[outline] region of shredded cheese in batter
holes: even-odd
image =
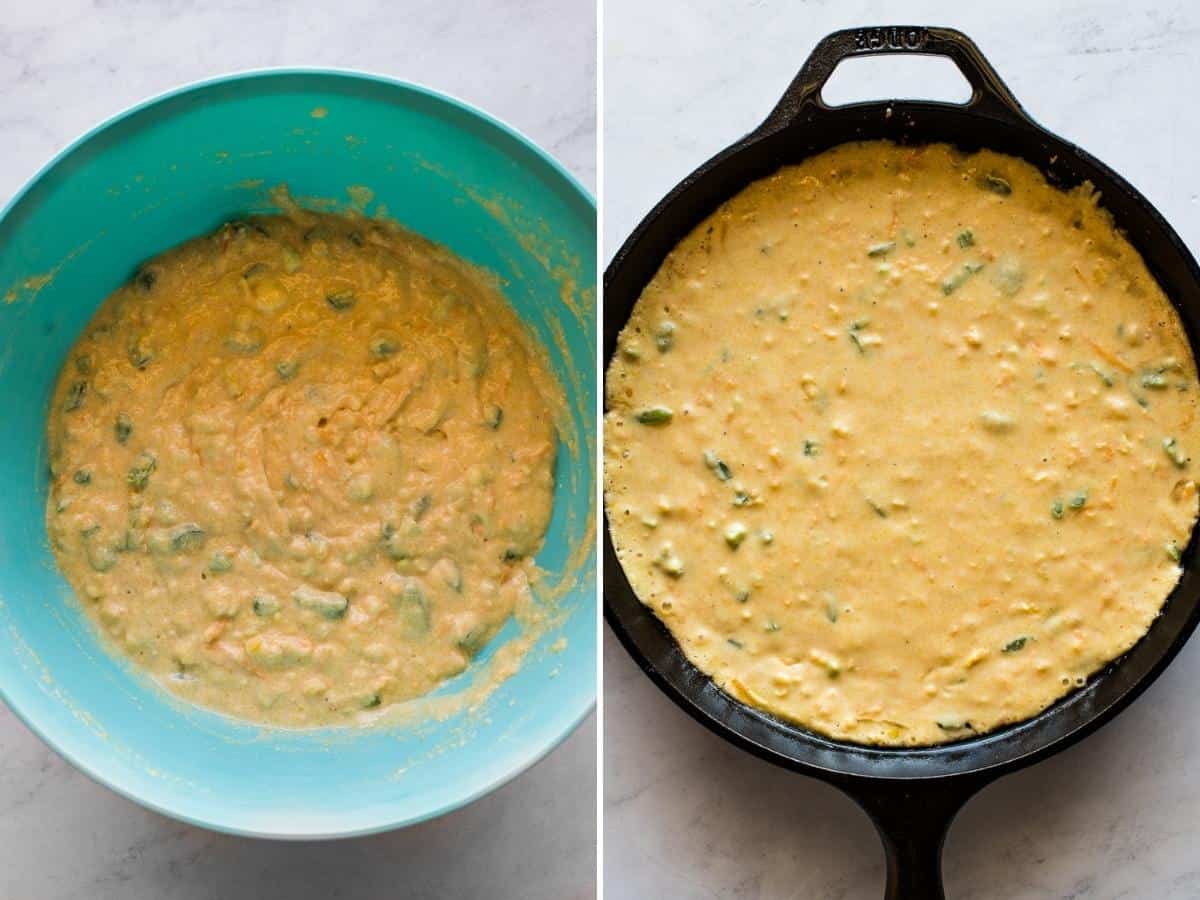
[[[1179,560],[1198,515],[1192,455],[1200,452],[1196,368],[1179,318],[1133,247],[1116,230],[1089,186],[1062,193],[1024,161],[986,151],[967,156],[945,145],[909,148],[876,142],[843,145],[755,183],[718,209],[675,248],[645,290],[624,330],[607,376],[606,503],[614,544],[635,592],[668,626],[689,658],[735,698],[838,739],[864,743],[919,745],[955,740],[1032,716],[1132,646],[1144,634],[1180,576]]]
[[[296,727],[365,720],[390,705],[424,694],[463,669],[528,597],[528,577],[551,513],[555,455],[551,381],[511,309],[488,279],[443,249],[384,221],[316,214],[289,206],[289,215],[235,222],[155,259],[106,301],[67,360],[54,393],[48,427],[52,480],[46,519],[58,564],[87,609],[120,648],[184,698],[238,717]]]

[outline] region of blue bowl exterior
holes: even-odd
[[[0,215],[0,329],[0,488],[7,497],[0,514],[0,696],[43,739],[90,776],[150,808],[196,824],[235,833],[294,838],[349,836],[406,825],[454,809],[504,783],[548,752],[574,728],[595,703],[596,642],[595,511],[596,434],[594,201],[565,171],[518,133],[467,105],[420,87],[356,73],[288,70],[247,73],[194,85],[138,106],[90,132],[48,165]],[[544,344],[569,398],[569,435],[560,448],[553,522],[538,562],[563,589],[561,621],[540,640],[521,670],[497,689],[479,710],[444,721],[356,730],[289,731],[248,725],[178,702],[134,668],[106,651],[55,567],[43,526],[47,482],[44,426],[48,397],[66,353],[105,296],[131,275],[138,262],[238,215],[271,208],[265,189],[285,181],[296,197],[346,198],[349,185],[367,185],[388,215],[502,277],[505,295]],[[511,625],[472,668],[485,664]]]

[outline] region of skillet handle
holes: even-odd
[[[951,822],[967,800],[992,780],[991,776],[969,775],[932,782],[915,781],[857,782],[840,786],[870,817],[881,838],[886,856],[886,879],[885,900],[945,900],[941,866],[943,845]]]
[[[777,105],[757,131],[764,133],[774,132],[795,122],[832,109],[821,99],[821,90],[839,63],[848,57],[889,54],[941,55],[952,59],[972,88],[972,95],[962,108],[1004,121],[1026,124],[1032,121],[972,40],[960,31],[945,27],[887,26],[849,29],[833,32],[819,42]]]

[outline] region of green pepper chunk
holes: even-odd
[[[395,602],[398,614],[405,625],[406,630],[410,635],[419,636],[428,633],[431,625],[431,615],[429,602],[419,584],[410,580],[404,587],[401,593]]]
[[[465,635],[457,641],[458,648],[469,658],[473,658],[478,655],[488,641],[490,636],[486,628],[480,627],[472,629]]]
[[[731,470],[726,463],[722,460],[712,451],[706,450],[702,456],[706,465],[716,476],[720,480],[724,482],[730,480],[733,476]]]
[[[660,352],[665,353],[671,350],[674,346],[676,327],[674,323],[670,321],[665,321],[660,324],[655,333],[655,342],[657,347]]]
[[[1164,452],[1176,467],[1181,469],[1186,467],[1190,459],[1174,437],[1163,438],[1162,445]]]
[[[979,179],[979,186],[984,189],[1001,196],[1008,196],[1012,194],[1012,187],[1010,182],[1001,176],[994,174],[986,174]]]
[[[640,410],[636,415],[636,419],[640,424],[654,426],[658,426],[665,425],[671,422],[673,418],[673,412],[670,408],[663,406],[654,406]]]
[[[172,528],[169,533],[169,542],[173,552],[186,552],[203,546],[207,536],[205,530],[196,523],[184,523]]]
[[[343,595],[336,592],[322,591],[302,584],[293,592],[292,597],[301,608],[315,613],[328,620],[336,620],[344,617],[348,607],[348,599]]]
[[[75,411],[83,405],[88,386],[86,381],[78,381],[73,383],[68,390],[64,404],[64,410],[68,412]]]
[[[151,269],[143,268],[138,271],[134,278],[135,284],[145,293],[149,293],[154,287],[158,279],[157,273]]]
[[[260,617],[267,617],[272,616],[278,613],[281,607],[277,598],[269,594],[262,594],[254,597],[252,602],[252,606],[254,614]]]
[[[126,482],[136,491],[141,491],[145,489],[148,483],[150,476],[156,468],[156,458],[148,452],[142,452],[137,458],[133,466],[128,470]]]
[[[397,336],[389,332],[380,332],[372,337],[369,344],[369,351],[372,356],[378,359],[387,359],[400,351],[400,342]]]
[[[138,337],[131,341],[127,348],[127,353],[130,363],[135,369],[144,370],[154,357],[154,354],[147,346],[144,338]]]
[[[117,442],[122,445],[126,443],[131,435],[133,430],[133,423],[130,417],[123,412],[117,415],[114,425],[114,435]]]

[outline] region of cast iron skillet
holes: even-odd
[[[951,142],[966,150],[986,147],[1029,160],[1057,184],[1068,187],[1089,179],[1101,192],[1102,200],[1178,308],[1194,351],[1200,327],[1200,269],[1177,235],[1143,196],[1107,166],[1032,121],[973,43],[963,34],[946,28],[890,27],[838,31],[822,40],[762,126],[717,155],[686,178],[651,211],[616,254],[605,274],[604,316],[605,359],[612,360],[618,335],[642,290],[673,246],[720,204],[754,180],[838,144],[853,140],[887,138],[906,143]],[[604,553],[606,618],[626,648],[656,684],[682,708],[719,735],[760,757],[838,786],[864,808],[877,827],[887,854],[887,898],[942,898],[941,851],[950,821],[969,797],[996,778],[1050,756],[1093,732],[1135,699],[1171,661],[1195,628],[1200,612],[1194,539],[1183,555],[1184,574],[1148,633],[1127,654],[1035,718],[988,734],[937,747],[908,749],[866,747],[833,741],[738,703],[688,662],[665,627],[636,597],[618,563],[606,528]],[[850,56],[883,53],[940,54],[953,60],[974,89],[966,105],[907,101],[870,102],[832,108],[821,102],[820,90],[840,60]]]

